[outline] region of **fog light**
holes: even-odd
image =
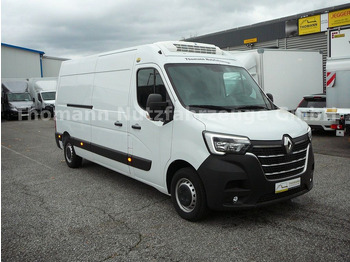
[[[238,196],[234,196],[233,199],[233,203],[237,203],[238,200]]]

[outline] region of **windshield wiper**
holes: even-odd
[[[220,110],[231,111],[232,109],[227,107],[212,105],[190,105],[187,107],[200,108],[211,109],[216,110]]]
[[[250,110],[248,109],[255,110],[253,109],[260,110],[271,110],[265,106],[251,105],[247,105],[245,106],[240,106],[233,108],[236,110]]]

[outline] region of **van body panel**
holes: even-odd
[[[131,167],[131,172],[138,180],[151,185],[165,192],[166,184],[163,168],[170,159],[171,155],[172,138],[174,121],[171,121],[165,124],[161,121],[154,121],[150,120],[147,111],[140,106],[137,96],[137,72],[142,69],[149,70],[155,70],[159,73],[159,77],[164,85],[165,90],[169,95],[169,89],[167,81],[165,81],[165,76],[161,68],[156,64],[141,63],[135,67],[132,82],[131,80],[130,108],[132,115],[129,120],[128,126],[129,134],[128,153],[135,157],[142,157],[142,161],[146,161],[150,162],[150,170],[145,170],[145,168]],[[169,96],[169,102],[172,103],[170,94]],[[135,129],[136,125],[141,129]]]
[[[203,136],[203,132],[206,128],[204,123],[195,118],[192,113],[188,112],[183,117],[182,121],[175,121],[174,126],[174,134],[173,139],[172,158],[172,162],[178,160],[183,160],[189,163],[194,169],[198,169],[203,162],[210,154],[206,147]],[[191,128],[192,132],[186,132]],[[180,103],[178,103],[178,107],[181,107]],[[180,114],[175,113],[175,117]]]
[[[92,97],[92,102],[93,106],[92,110],[91,129],[92,135],[91,139],[92,143],[126,154],[128,150],[128,115],[129,97],[132,66],[131,59],[133,53],[127,52],[127,53],[108,55],[97,58],[96,72],[94,76],[94,87]],[[130,175],[130,169],[128,165],[108,159],[98,157],[100,162],[124,174]]]

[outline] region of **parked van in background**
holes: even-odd
[[[314,159],[311,142],[311,130],[306,123],[288,112],[277,108],[247,72],[233,56],[213,45],[182,42],[163,42],[154,44],[124,49],[64,62],[59,73],[56,104],[56,143],[63,151],[67,166],[74,168],[80,166],[84,158],[150,185],[162,192],[171,195],[174,206],[179,215],[188,220],[195,221],[204,217],[208,210],[227,210],[244,207],[253,207],[283,201],[308,192],[313,186]]]
[[[2,82],[1,99],[1,104],[2,116],[4,115],[6,119],[11,119],[13,118],[22,119],[22,117],[30,117],[34,115],[35,111],[34,105],[31,97],[28,91],[28,82],[24,80],[14,80],[10,81],[6,81]]]
[[[49,78],[32,78],[28,80],[29,86],[29,90],[32,97],[34,98],[35,108],[38,112],[39,113],[43,111],[45,111],[49,112],[53,117],[55,102],[56,90],[57,82],[57,78],[51,77],[47,77]]]

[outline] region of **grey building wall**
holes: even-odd
[[[1,46],[1,78],[22,78],[37,77],[41,77],[40,53],[28,51],[23,49],[14,48],[2,45]]]

